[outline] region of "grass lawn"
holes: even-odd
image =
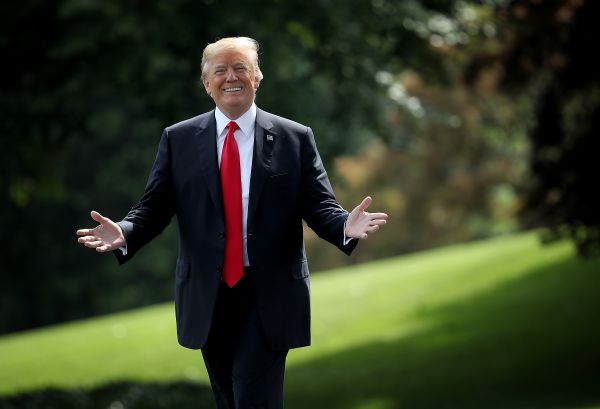
[[[422,408],[557,408],[588,409],[600,406],[600,328],[597,317],[600,310],[600,260],[579,260],[568,241],[541,247],[533,232],[452,246],[314,275],[311,285],[313,305],[313,347],[290,351],[286,376],[286,408],[339,408],[362,409]],[[8,336],[0,337],[0,394],[6,395],[49,387],[70,388],[90,388],[121,380],[141,382],[179,382],[185,380],[208,383],[200,353],[177,346],[173,307],[171,303]]]

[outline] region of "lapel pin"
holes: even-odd
[[[267,141],[273,142],[274,138],[273,135],[269,134],[267,134],[266,137]]]

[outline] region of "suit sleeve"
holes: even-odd
[[[168,130],[165,129],[160,141],[156,158],[150,172],[144,194],[138,203],[134,205],[123,220],[117,223],[122,229],[127,245],[127,252],[125,256],[119,248],[114,252],[119,264],[123,264],[135,255],[137,251],[163,231],[170,222],[175,212],[175,203],[171,164],[171,154]]]
[[[349,256],[356,246],[358,241],[353,239],[344,244],[344,227],[349,213],[341,207],[335,198],[328,176],[318,152],[312,130],[308,128],[302,144],[302,217],[310,228],[320,237],[335,245]]]

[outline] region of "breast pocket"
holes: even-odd
[[[298,188],[298,184],[291,174],[286,172],[276,173],[269,176],[265,184],[265,203],[269,203],[271,206],[288,207],[296,201],[296,196]]]
[[[289,173],[287,172],[281,172],[279,173],[270,174],[267,180],[271,183],[277,183],[282,181],[286,181],[288,179]]]

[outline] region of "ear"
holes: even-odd
[[[258,89],[260,85],[261,80],[257,77],[255,77],[254,86],[254,91],[255,93]]]
[[[211,94],[210,89],[210,84],[208,79],[204,79],[203,82],[203,84],[207,93],[210,97]]]

